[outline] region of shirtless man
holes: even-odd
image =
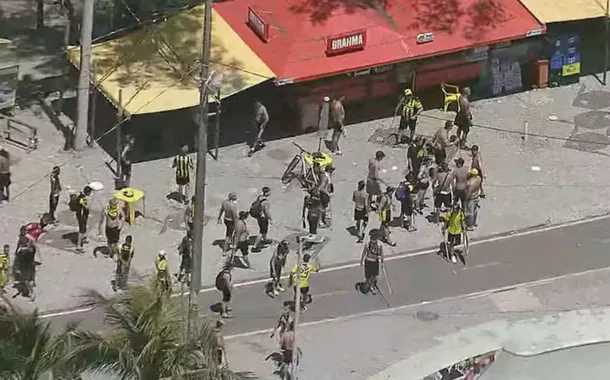
[[[238,218],[237,194],[230,192],[227,199],[222,202],[219,212],[218,217],[218,224],[222,224],[223,214],[224,216],[224,223],[226,228],[225,237],[223,245],[223,252],[228,252],[231,241],[232,236],[235,228],[235,222]]]
[[[249,248],[247,240],[248,240],[249,234],[247,226],[246,221],[249,215],[247,211],[239,211],[239,218],[236,220],[232,240],[234,243],[234,247],[231,255],[228,261],[232,263],[235,254],[238,249],[241,253],[241,258],[244,263],[246,268],[250,268],[251,266],[249,259]]]
[[[477,169],[471,169],[468,174],[468,179],[466,189],[466,225],[468,230],[471,231],[477,226],[478,213],[481,190],[481,186],[482,180],[479,173]]]
[[[485,198],[485,194],[484,190],[482,186],[483,181],[486,177],[483,168],[483,160],[478,145],[472,145],[471,150],[472,158],[471,169],[477,169],[479,173],[480,179],[481,177],[480,196],[481,198]]]
[[[434,205],[434,222],[438,224],[441,211],[445,212],[452,204],[452,173],[445,162],[442,162],[439,166],[439,171],[433,183]]]
[[[370,159],[368,165],[368,172],[366,182],[366,191],[368,195],[368,202],[372,210],[376,210],[377,206],[378,199],[382,194],[381,185],[388,185],[380,178],[381,166],[381,161],[385,158],[385,153],[382,151],[377,151],[374,158]]]
[[[460,147],[465,148],[468,134],[472,125],[472,117],[469,98],[471,94],[471,91],[469,87],[465,87],[460,90],[459,106],[459,110],[456,115],[454,123],[458,128],[458,138],[460,141]]]
[[[451,138],[450,134],[453,127],[453,122],[447,120],[443,128],[438,129],[434,136],[433,142],[435,157],[436,164],[439,165],[445,161],[447,157],[446,148],[457,144],[457,140],[455,137]]]
[[[465,207],[466,193],[465,191],[467,183],[468,177],[468,168],[464,166],[464,161],[461,157],[455,160],[457,168],[452,172],[452,179],[454,191],[454,202],[459,200],[462,209]]]

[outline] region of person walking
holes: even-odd
[[[392,241],[390,235],[390,231],[389,227],[392,220],[392,214],[391,212],[393,207],[392,202],[392,197],[396,188],[388,186],[384,194],[380,198],[379,205],[377,211],[379,215],[380,221],[380,231],[383,239],[389,246],[395,247],[396,243]]]
[[[417,195],[415,207],[415,210],[421,214],[423,213],[423,209],[428,206],[426,206],[425,201],[426,194],[431,182],[436,171],[436,167],[431,157],[429,156],[424,156],[420,170],[416,178],[416,183]]]
[[[435,161],[437,165],[441,165],[442,163],[446,162],[447,156],[446,149],[457,144],[459,142],[455,136],[450,135],[453,128],[453,121],[446,121],[444,126],[438,129],[434,136],[432,143],[434,148]]]
[[[304,228],[306,220],[309,227],[309,234],[305,239],[312,240],[317,239],[317,231],[318,227],[322,214],[322,209],[320,193],[317,188],[312,188],[309,192],[304,198],[302,210],[302,218]]]
[[[254,245],[256,250],[261,250],[271,242],[266,238],[269,230],[269,226],[272,222],[272,219],[270,211],[269,197],[271,196],[271,189],[266,186],[262,188],[262,192],[252,204],[250,210],[250,214],[257,219],[257,221],[259,228],[259,234],[257,237]]]
[[[36,246],[29,238],[24,235],[19,237],[15,254],[16,281],[18,282],[18,289],[24,296],[28,297],[31,302],[35,301],[36,297],[35,292],[36,259],[35,259],[37,251]]]
[[[452,172],[452,178],[454,193],[454,201],[459,201],[462,209],[466,206],[466,189],[468,177],[468,168],[464,166],[464,159],[460,157],[454,161],[457,167]]]
[[[319,261],[315,260],[317,265],[310,264],[311,256],[308,254],[304,254],[300,268],[296,263],[293,267],[290,276],[290,283],[294,288],[294,298],[296,301],[297,291],[296,281],[300,281],[301,310],[303,312],[307,310],[306,305],[312,302],[312,297],[310,293],[310,279],[312,272],[319,272],[320,268]]]
[[[235,226],[235,222],[238,218],[238,214],[237,195],[232,192],[228,194],[228,198],[222,202],[219,212],[217,220],[218,224],[221,224],[224,216],[225,232],[225,239],[223,243],[223,254],[229,251],[231,243],[235,244],[231,240],[234,232]]]
[[[334,192],[334,186],[332,182],[332,176],[334,172],[335,168],[329,164],[319,175],[318,187],[321,204],[320,210],[321,212],[320,220],[322,225],[325,227],[331,228],[332,219],[331,216],[331,198]]]
[[[248,212],[244,211],[239,211],[238,218],[235,223],[235,226],[232,238],[234,245],[231,255],[227,260],[233,263],[236,251],[239,250],[241,253],[241,259],[245,268],[251,268],[251,264],[249,258],[249,248],[247,240],[248,240],[249,234],[246,222],[246,220],[248,217]]]
[[[482,180],[480,174],[476,168],[474,168],[469,171],[469,176],[466,187],[466,224],[468,231],[473,231],[478,225],[478,209],[480,208],[481,186]]]
[[[452,180],[451,173],[446,162],[442,162],[439,166],[439,170],[435,179],[432,185],[434,197],[434,212],[433,214],[435,223],[439,223],[440,215],[441,212],[445,212],[452,205]]]
[[[469,133],[470,129],[472,125],[472,116],[470,106],[470,99],[471,91],[469,87],[463,87],[460,92],[460,96],[458,102],[458,111],[455,118],[454,123],[458,128],[458,134],[457,134],[461,148],[464,149],[466,148],[467,137]]]
[[[370,208],[368,196],[365,190],[365,181],[361,180],[358,183],[357,189],[353,193],[352,200],[354,203],[354,213],[355,229],[358,239],[357,243],[361,243],[364,239],[366,228],[369,220],[369,216]]]
[[[418,116],[423,112],[423,107],[421,102],[418,98],[414,96],[411,89],[405,89],[401,99],[395,110],[395,115],[400,113],[399,132],[399,141],[401,144],[404,140],[404,135],[407,129],[409,130],[408,135],[409,141],[412,141],[415,135]]]
[[[135,143],[135,138],[132,136],[127,136],[126,141],[122,149],[120,154],[121,164],[121,177],[120,179],[124,187],[130,187],[130,182],[132,174],[132,156],[133,150]]]
[[[342,103],[344,102],[346,96],[342,95],[338,97],[333,99],[330,105],[330,127],[332,130],[331,152],[337,155],[342,155],[339,145],[339,141],[342,136],[346,137],[345,125],[344,127],[345,115],[345,110]]]
[[[377,209],[378,198],[382,195],[381,185],[387,185],[384,180],[380,178],[381,166],[381,162],[386,156],[384,152],[380,150],[375,153],[375,157],[369,160],[368,167],[368,171],[366,181],[366,191],[368,195],[368,203],[373,211]]]
[[[289,253],[289,246],[287,240],[282,240],[278,245],[275,251],[270,260],[270,266],[271,288],[272,286],[271,293],[274,296],[278,296],[280,292],[284,292],[285,290],[282,285],[281,280],[282,271],[285,266],[287,257]]]
[[[395,198],[401,203],[401,217],[402,227],[406,229],[409,232],[417,231],[414,222],[414,198],[413,194],[416,193],[414,183],[413,174],[407,174],[404,181],[401,182],[395,192]]]
[[[4,201],[9,201],[10,199],[11,172],[10,169],[11,164],[9,152],[3,148],[0,148],[0,205]]]
[[[365,282],[361,288],[361,292],[367,294],[370,292],[374,295],[377,294],[378,288],[377,281],[380,271],[380,266],[384,264],[383,247],[381,243],[378,239],[379,237],[377,233],[372,233],[369,240],[368,244],[366,244],[361,255],[360,264],[361,268],[364,267]]]
[[[10,246],[5,244],[0,252],[0,294],[4,294],[6,292],[5,288],[8,283],[9,277],[9,271],[10,263],[9,252]]]
[[[109,252],[109,257],[112,258],[118,253],[118,246],[120,239],[120,233],[124,223],[125,217],[123,209],[119,208],[117,204],[117,200],[115,198],[111,198],[108,203],[108,206],[102,211],[98,227],[98,232],[99,236],[102,236],[102,227],[105,223],[105,235]]]
[[[187,231],[191,231],[193,228],[194,219],[195,211],[195,196],[192,196],[190,204],[187,204],[183,217],[183,220],[185,224]]]
[[[183,238],[181,242],[178,247],[178,253],[181,258],[180,267],[177,276],[177,280],[182,283],[186,281],[187,285],[190,285],[190,277],[192,269],[193,240],[193,233],[190,229]]]
[[[222,318],[231,318],[231,309],[230,305],[232,298],[232,290],[233,286],[232,275],[231,271],[233,267],[232,263],[228,260],[224,265],[222,269],[217,275],[215,281],[215,285],[217,289],[222,293],[222,300],[220,304],[220,310]]]
[[[477,169],[481,180],[480,191],[480,197],[485,199],[486,195],[482,185],[484,180],[486,177],[484,173],[483,166],[483,159],[480,152],[479,146],[475,144],[471,148],[472,161],[471,164],[471,169]]]
[[[445,217],[445,222],[442,228],[442,233],[443,235],[447,234],[446,240],[446,253],[453,263],[457,263],[457,258],[455,254],[455,248],[461,244],[461,236],[464,229],[464,223],[465,217],[459,202],[455,202]]]
[[[92,188],[88,186],[85,186],[75,199],[76,203],[75,210],[78,227],[78,232],[76,252],[83,253],[84,251],[84,246],[87,242],[87,237],[86,237],[88,222],[90,211],[90,197],[92,192]]]
[[[156,278],[156,283],[157,289],[161,292],[168,292],[171,288],[171,281],[169,273],[168,263],[166,253],[164,250],[159,251],[157,259],[155,260]]]
[[[52,221],[56,223],[56,215],[55,215],[59,202],[60,194],[62,190],[61,182],[59,177],[60,173],[60,166],[54,166],[51,173],[50,178],[50,183],[49,206],[49,215]]]
[[[133,243],[133,239],[131,235],[126,235],[124,242],[119,249],[119,253],[116,258],[116,264],[115,279],[113,283],[113,291],[122,290],[127,288],[128,279],[130,270],[131,263],[134,255],[135,249]]]
[[[263,134],[268,123],[270,119],[269,114],[266,107],[259,101],[254,101],[254,122],[256,130],[256,136],[249,151],[248,156],[250,157],[256,152],[264,148],[265,144],[262,139]]]
[[[407,173],[412,173],[416,178],[419,173],[422,161],[425,155],[424,144],[424,139],[420,137],[416,137],[411,143],[408,148],[406,152],[406,157]]]
[[[194,164],[192,158],[188,154],[189,149],[187,145],[182,146],[179,154],[174,157],[172,167],[175,171],[175,179],[178,190],[179,197],[183,203],[188,205],[189,201],[190,185],[190,176],[191,170],[194,170]]]

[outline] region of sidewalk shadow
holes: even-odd
[[[178,203],[183,204],[184,202],[183,195],[176,191],[173,191],[166,195],[166,199],[174,201]]]
[[[358,237],[358,234],[355,226],[350,226],[346,228],[346,230],[350,235],[354,237]]]

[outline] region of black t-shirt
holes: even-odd
[[[413,166],[413,170],[416,175],[420,172],[419,171],[423,157],[419,157],[419,153],[422,149],[413,145],[408,148],[407,155],[408,159],[411,160]]]

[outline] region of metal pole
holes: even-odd
[[[89,106],[89,94],[90,74],[91,54],[92,34],[94,10],[94,0],[84,0],[83,11],[83,16],[81,28],[81,43],[80,72],[78,86],[78,101],[77,124],[75,132],[74,145],[74,149],[78,151],[83,150],[86,144],[87,127]]]
[[[206,162],[208,151],[207,129],[208,127],[208,92],[207,83],[210,75],[211,36],[212,0],[206,0],[205,5],[205,12],[203,28],[202,53],[200,76],[201,85],[200,92],[200,105],[198,143],[197,162],[195,186],[195,198],[193,228],[193,260],[192,275],[190,289],[191,302],[196,302],[198,293],[201,288],[201,276],[203,260],[203,235],[205,203]]]
[[[221,96],[220,88],[217,93],[218,104],[216,113],[215,132],[215,159],[218,160],[219,158],[219,151],[218,153],[219,148],[220,128],[221,107],[222,105],[220,96]]]
[[[56,114],[60,114],[63,110],[64,99],[65,93],[67,86],[67,81],[69,76],[70,68],[70,63],[68,57],[68,49],[70,42],[72,19],[70,11],[63,2],[62,7],[62,11],[65,12],[65,22],[66,24],[64,30],[64,43],[63,47],[65,51],[65,65],[62,70],[63,74],[60,80],[60,97],[57,104]]]
[[[291,366],[291,379],[296,379],[297,371],[297,359],[298,355],[297,334],[297,327],[299,323],[300,316],[301,310],[301,296],[300,292],[301,288],[301,282],[300,280],[301,276],[302,250],[303,248],[302,237],[298,235],[297,240],[298,238],[299,248],[297,254],[297,271],[295,280],[296,282],[294,298],[295,296],[295,306],[294,329],[294,343],[293,356]]]
[[[95,136],[96,118],[96,114],[97,92],[97,87],[93,86],[91,90],[91,106],[89,126],[90,128],[89,134],[90,138],[90,142],[87,143],[92,147],[95,145]]]
[[[610,0],[606,0],[606,17],[604,20],[604,24],[606,28],[606,39],[604,45],[604,49],[606,53],[606,58],[604,61],[604,73],[603,78],[604,86],[608,84],[606,81],[606,77],[608,74],[608,62],[610,59]]]
[[[116,135],[116,162],[117,166],[116,173],[117,178],[122,179],[122,164],[121,160],[122,140],[122,120],[123,116],[122,95],[122,89],[119,89],[118,98],[117,122],[117,126],[115,131]],[[125,184],[121,184],[122,187]]]

